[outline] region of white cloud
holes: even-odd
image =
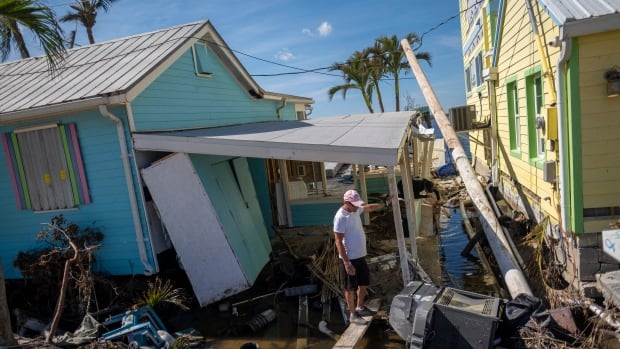
[[[313,36],[318,35],[322,37],[324,37],[330,35],[333,30],[333,27],[328,22],[324,21],[317,27],[316,32],[316,33],[310,29],[306,28],[302,28],[302,34],[309,36]]]
[[[320,36],[327,36],[331,33],[333,28],[332,27],[329,23],[325,21],[326,22],[321,23],[321,24],[317,29],[318,32]]]
[[[285,48],[281,50],[274,56],[279,60],[284,61],[288,61],[293,59],[295,58],[294,54],[289,51],[289,50]]]

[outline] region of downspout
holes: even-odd
[[[495,188],[499,186],[500,170],[500,159],[498,153],[498,141],[497,98],[496,94],[497,84],[499,77],[498,69],[499,51],[501,35],[503,30],[503,26],[505,11],[505,1],[501,0],[499,6],[495,35],[493,43],[493,52],[491,64],[489,71],[489,99],[491,115],[491,156],[492,160],[491,167],[491,174],[492,184]]]
[[[139,252],[140,258],[145,270],[145,275],[151,275],[154,271],[148,260],[145,246],[146,242],[144,238],[137,202],[135,195],[135,189],[129,161],[129,157],[123,123],[120,119],[109,112],[106,105],[104,104],[99,105],[99,111],[101,115],[115,123],[121,152],[121,157],[123,164],[131,209],[132,213],[137,245]]]
[[[567,210],[569,198],[568,192],[569,182],[568,173],[569,163],[568,165],[569,158],[567,154],[568,145],[566,141],[567,113],[565,104],[566,98],[564,84],[565,86],[565,71],[566,65],[571,56],[572,46],[572,41],[570,37],[564,37],[564,28],[560,27],[561,49],[560,55],[557,62],[556,74],[557,102],[558,134],[559,156],[559,173],[560,183],[558,183],[558,187],[560,199],[560,214],[561,230],[566,232],[568,227]]]
[[[284,96],[282,99],[282,104],[276,108],[276,114],[278,121],[281,118],[280,111],[286,106],[287,100]]]

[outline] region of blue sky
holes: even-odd
[[[213,0],[120,0],[106,13],[99,13],[94,29],[95,41],[100,42],[195,21],[209,19],[249,72],[253,75],[290,73],[296,71],[270,62],[306,69],[326,67],[345,60],[355,51],[372,45],[377,37],[396,34],[400,39],[412,31],[424,37],[420,50],[432,54],[432,68],[422,61],[422,67],[445,111],[452,107],[465,104],[459,17],[446,21],[458,13],[458,1],[398,0],[361,0],[355,1],[339,0],[279,0],[257,1]],[[358,91],[349,91],[345,101],[339,93],[329,102],[327,92],[330,87],[344,83],[341,76],[308,73],[304,74],[262,77],[255,76],[256,81],[267,91],[289,94],[313,98],[315,102],[312,117],[368,113]],[[409,69],[405,80],[401,81],[401,106],[405,106],[407,95],[415,106],[426,105],[422,92]],[[393,81],[386,81],[381,87],[387,111],[394,111]],[[59,15],[66,14],[70,0],[44,0]],[[77,24],[76,44],[84,46],[88,42],[84,29]],[[76,28],[76,24],[63,25],[66,32]],[[254,59],[239,52],[268,61]]]

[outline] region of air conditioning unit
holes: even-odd
[[[455,132],[461,132],[468,131],[473,129],[473,122],[476,116],[475,105],[468,105],[466,106],[454,107],[449,109],[449,120]]]

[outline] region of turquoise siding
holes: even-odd
[[[193,164],[207,192],[222,225],[227,238],[247,278],[251,281],[255,280],[265,263],[269,258],[271,246],[252,180],[249,175],[249,167],[246,158],[233,158],[218,156],[190,155]]]
[[[4,271],[6,279],[21,278],[19,271],[13,267],[12,263],[18,252],[41,246],[36,240],[36,236],[45,223],[50,222],[52,217],[63,214],[69,222],[77,224],[83,228],[92,224],[100,229],[105,237],[96,258],[95,271],[119,275],[126,274],[144,274],[144,268],[139,258],[132,216],[115,124],[93,111],[36,122],[24,123],[8,127],[0,127],[0,132],[10,132],[17,128],[52,122],[76,123],[89,190],[92,198],[92,205],[81,205],[78,209],[35,213],[30,210],[17,210],[4,153],[0,162],[0,190],[3,194],[0,203],[0,256],[3,262]],[[123,109],[110,109],[113,114],[123,118]],[[142,219],[143,228],[146,233],[144,218]],[[150,253],[149,245],[146,250]]]
[[[333,219],[336,212],[342,203],[336,201],[334,202],[319,203],[297,204],[293,203],[291,206],[291,214],[294,226],[296,227],[322,225],[333,225]]]
[[[212,77],[195,76],[193,57],[190,50],[185,53],[168,69],[162,74],[132,102],[133,118],[136,132],[194,128],[277,120],[276,110],[282,102],[252,98],[230,74],[213,54],[208,55]],[[295,119],[294,105],[288,103],[281,111],[282,119]]]
[[[273,229],[273,220],[270,196],[269,191],[267,173],[266,167],[264,159],[250,158],[247,159],[251,172],[253,181],[265,226],[270,237],[274,237],[275,233]]]

